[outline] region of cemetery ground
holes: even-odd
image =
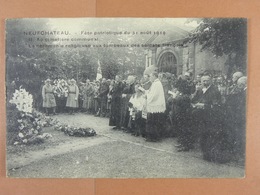
[[[244,177],[244,167],[236,162],[221,164],[210,162],[203,160],[201,152],[197,146],[192,150],[188,152],[178,152],[174,145],[178,144],[176,138],[168,138],[156,143],[152,142],[147,142],[141,137],[135,137],[121,131],[112,130],[108,125],[108,118],[97,117],[83,113],[76,113],[75,115],[61,114],[52,117],[64,124],[79,127],[89,127],[95,129],[97,135],[92,137],[75,137],[66,135],[62,132],[56,130],[52,127],[46,127],[43,131],[52,135],[52,138],[47,139],[44,143],[36,145],[12,145],[7,146],[6,158],[7,176],[19,178],[191,178],[210,177],[225,178]]]

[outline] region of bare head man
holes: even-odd
[[[204,74],[201,78],[201,82],[204,87],[208,87],[212,84],[212,80],[211,75],[207,74],[205,76]]]
[[[152,82],[158,78],[158,73],[156,72],[154,72],[150,74],[150,81]]]
[[[243,75],[243,73],[241,72],[236,72],[232,75],[232,79],[233,83],[236,83],[240,77],[241,78]]]
[[[245,89],[247,86],[247,77],[245,76],[240,77],[237,81],[237,87],[241,89]]]

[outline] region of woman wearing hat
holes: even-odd
[[[46,114],[49,115],[49,109],[52,108],[53,110],[53,114],[56,114],[56,103],[54,95],[54,88],[51,84],[51,80],[49,79],[48,78],[45,82],[45,84],[42,89],[43,105],[43,106],[45,109]]]
[[[68,88],[68,95],[66,105],[66,107],[68,107],[70,111],[69,110],[70,114],[73,114],[75,108],[78,108],[78,103],[79,89],[77,85],[76,86],[76,81],[73,79],[71,79],[70,82],[71,83]]]
[[[184,151],[188,151],[194,147],[194,133],[192,130],[192,114],[191,116],[192,110],[190,96],[190,91],[186,89],[188,88],[188,83],[184,81],[186,80],[179,79],[176,83],[176,94],[174,98],[173,96],[173,108],[175,112],[175,116],[176,124],[177,135],[178,145],[175,146],[179,149],[177,151],[179,152]]]

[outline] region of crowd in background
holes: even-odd
[[[245,149],[246,95],[247,78],[240,71],[233,74],[232,80],[228,80],[222,75],[211,75],[208,71],[198,75],[194,78],[192,74],[188,72],[178,77],[170,73],[154,73],[144,75],[143,78],[139,79],[133,75],[129,75],[125,80],[118,74],[113,80],[103,78],[97,81],[92,81],[88,80],[78,83],[73,79],[67,81],[60,79],[52,81],[47,79],[42,89],[43,104],[46,114],[66,113],[82,112],[94,115],[98,117],[109,117],[109,125],[114,130],[121,130],[132,135],[144,137],[146,141],[157,142],[167,137],[177,137],[178,143],[176,146],[180,152],[192,150],[198,142],[202,151],[204,159],[212,161],[225,162],[235,157],[244,158]]]

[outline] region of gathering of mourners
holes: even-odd
[[[145,73],[142,78],[132,75],[128,75],[124,77],[121,75],[116,75],[114,79],[108,79],[102,78],[98,80],[91,81],[88,79],[84,82],[77,82],[73,79],[66,80],[62,79],[51,80],[47,79],[42,89],[43,107],[46,114],[48,115],[52,114],[67,113],[72,115],[78,112],[95,115],[97,117],[105,117],[109,118],[108,124],[113,131],[122,131],[130,134],[134,136],[140,136],[148,142],[159,142],[167,138],[172,137],[176,138],[178,144],[175,146],[178,152],[187,152],[196,148],[200,149],[205,160],[219,162],[227,162],[233,159],[244,158],[245,152],[245,138],[247,77],[241,72],[235,72],[230,80],[224,75],[213,75],[211,72],[205,71],[195,76],[190,72],[186,72],[182,75],[176,76],[175,74],[154,71],[148,74]]]

